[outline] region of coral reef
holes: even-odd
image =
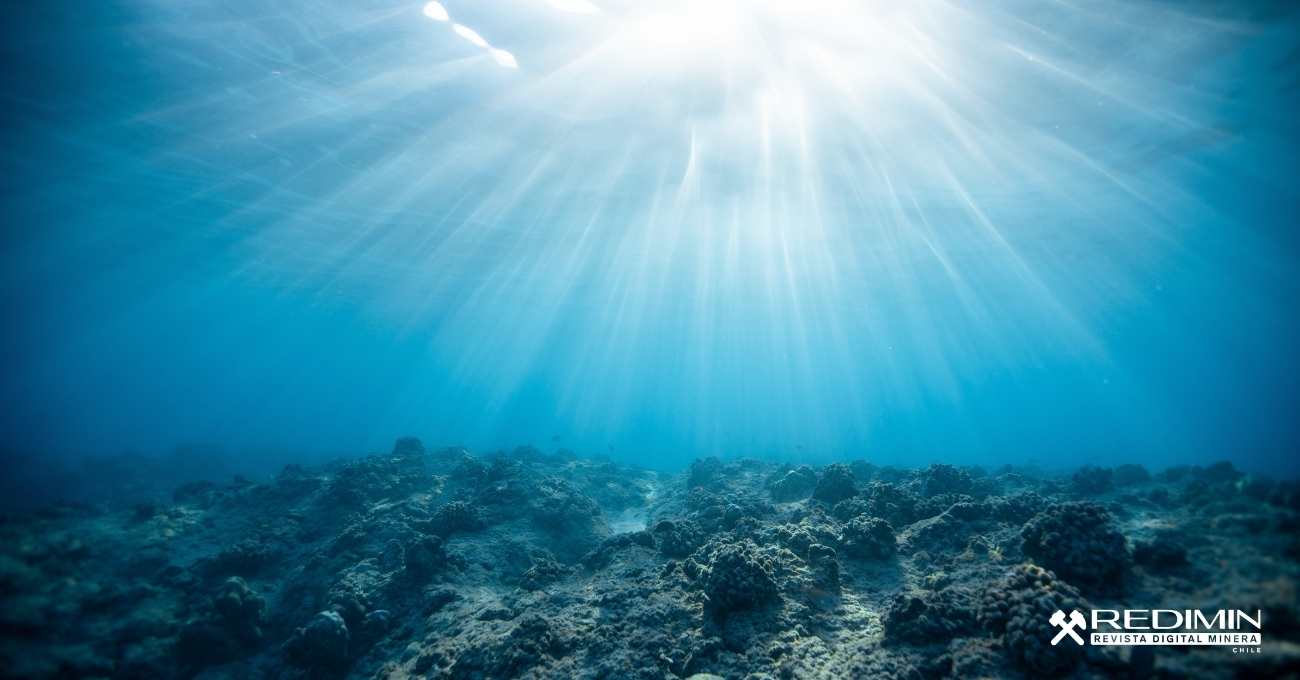
[[[147,498],[10,513],[0,524],[0,677],[265,678],[711,678],[886,677],[895,678],[1286,677],[1300,665],[1300,608],[1296,605],[1297,485],[1244,475],[1228,464],[1149,472],[1137,465],[1050,474],[1020,467],[989,471],[938,464],[914,471],[857,461],[822,467],[708,458],[678,473],[658,472],[529,447],[482,456],[463,449],[426,449],[418,439],[403,438],[387,453],[314,467],[292,466],[265,480],[191,484]],[[1086,611],[1094,602],[1111,608],[1260,605],[1270,623],[1260,653],[1225,655],[1212,648],[1125,651],[1053,641],[1055,612]]]

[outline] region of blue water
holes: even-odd
[[[5,7],[0,277],[4,353],[0,445],[8,455],[48,457],[163,450],[199,442],[252,461],[380,450],[400,434],[483,449],[532,443],[668,467],[708,453],[814,460],[860,457],[883,463],[1176,463],[1231,459],[1244,469],[1297,473],[1298,340],[1300,17],[1288,2],[818,2],[446,1],[447,23],[415,1],[57,0]]]

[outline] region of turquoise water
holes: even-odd
[[[1229,458],[1245,469],[1297,472],[1297,255],[1300,17],[1287,3],[1075,2],[598,2],[529,0],[423,3],[110,0],[102,3],[28,3],[6,9],[1,269],[4,353],[0,446],[15,457],[162,451],[196,441],[245,457],[289,459],[384,448],[399,434],[483,449],[529,442],[668,467],[711,453],[820,461],[855,456],[887,463],[1144,462],[1154,466]]]

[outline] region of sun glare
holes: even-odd
[[[423,6],[423,14],[427,17],[436,21],[445,22],[449,20],[449,15],[446,9],[439,2],[429,2]]]

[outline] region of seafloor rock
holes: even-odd
[[[692,462],[687,473],[687,490],[699,487],[714,490],[720,485],[723,479],[723,462],[714,456],[709,458],[698,459]]]
[[[994,507],[987,503],[964,501],[955,503],[937,515],[920,520],[907,527],[899,536],[899,543],[903,552],[908,554],[927,553],[932,557],[944,561],[949,561],[959,553],[972,549],[987,553],[996,541],[989,537],[1000,527],[993,514]]]
[[[723,544],[712,552],[703,581],[704,591],[708,599],[707,606],[715,616],[723,617],[732,612],[759,607],[776,599],[778,592],[777,582],[773,579],[771,562],[762,556],[751,541]]]
[[[765,535],[775,539],[778,543],[785,546],[798,556],[806,555],[810,547],[815,544],[838,545],[840,540],[840,530],[836,524],[819,512],[803,518],[797,523],[789,523],[778,525]]]
[[[620,554],[628,550],[654,550],[656,546],[656,536],[649,531],[637,531],[614,535],[602,541],[600,545],[582,558],[582,564],[590,569],[599,569],[607,567],[617,559]],[[684,556],[695,550],[693,546],[688,552],[681,554]]]
[[[232,576],[225,583],[213,603],[213,608],[228,632],[237,639],[246,643],[256,643],[262,639],[262,628],[266,607],[264,598],[252,590],[242,578]]]
[[[452,501],[437,509],[430,520],[429,528],[432,533],[445,538],[453,534],[473,532],[483,528],[484,522],[479,511],[466,501]]]
[[[287,659],[291,664],[312,670],[323,671],[336,670],[347,666],[349,654],[350,633],[342,616],[335,611],[325,611],[318,614],[305,626],[298,629],[285,645],[284,651]]]
[[[998,521],[1010,524],[1021,525],[1047,507],[1048,501],[1037,493],[1031,491],[1005,496],[999,496],[988,499],[984,502],[989,510],[990,516]]]
[[[533,502],[529,513],[535,526],[552,534],[557,540],[566,544],[561,551],[582,553],[598,542],[608,531],[599,505],[591,498],[563,479],[552,477],[544,480],[537,485]]]
[[[1121,586],[1128,569],[1129,560],[1126,539],[1118,530],[1110,513],[1100,505],[1088,502],[1069,502],[1053,505],[1031,519],[1022,530],[1022,549],[1026,555],[1071,583],[1092,592],[1113,590]]]
[[[1130,677],[1284,677],[1300,664],[1300,609],[1296,605],[1300,485],[1242,475],[1230,466],[1191,467],[1154,477],[1119,466],[1112,471],[1111,508],[1080,502],[1072,475],[1003,466],[996,474],[941,465],[919,470],[856,463],[822,470],[761,461],[702,460],[689,475],[660,473],[533,448],[479,457],[461,449],[431,449],[403,440],[385,455],[286,470],[268,481],[197,485],[180,493],[96,508],[70,506],[4,516],[0,526],[0,677],[231,678],[331,679],[612,677],[650,680],[706,674],[729,678],[867,677],[931,678]],[[1089,609],[1076,586],[1115,608],[1226,606],[1255,601],[1266,614],[1268,643],[1260,654],[1216,655],[1194,648],[1145,657],[1052,644],[1052,612]],[[1127,568],[1124,536],[1131,536],[1135,569]]]
[[[522,574],[520,586],[528,590],[541,590],[565,577],[569,572],[568,568],[553,559],[545,558],[534,560],[532,565]]]
[[[818,480],[816,473],[811,467],[804,465],[788,471],[772,482],[769,486],[772,499],[777,502],[788,502],[800,500],[808,497],[816,487]]]
[[[449,668],[447,675],[454,678],[508,678],[521,677],[530,670],[566,652],[570,642],[558,629],[556,625],[545,617],[534,613],[529,613],[519,618],[506,635],[483,645],[470,648],[459,654]]]
[[[929,498],[942,495],[969,495],[973,493],[975,485],[971,475],[965,470],[944,464],[932,464],[920,474],[920,488],[922,496]]]
[[[657,523],[653,530],[653,535],[660,551],[666,556],[680,558],[687,557],[702,545],[704,538],[702,533],[694,522],[688,519],[665,519]]]
[[[1005,676],[1003,659],[1005,654],[1000,639],[992,639],[971,637],[955,639],[949,645],[946,652],[934,660],[932,675],[959,680],[969,678],[997,678]]]
[[[1114,483],[1112,469],[1095,466],[1085,466],[1080,468],[1071,475],[1070,484],[1073,491],[1081,495],[1089,496],[1102,494],[1110,490]]]
[[[833,513],[837,518],[846,521],[861,514],[884,518],[895,526],[905,526],[923,517],[917,510],[921,499],[914,494],[900,486],[889,482],[875,481],[868,485],[863,495],[843,501],[835,506]]]
[[[206,575],[212,577],[222,577],[234,575],[246,577],[254,576],[277,561],[282,556],[275,547],[265,542],[254,539],[245,539],[223,549],[214,557],[201,562],[199,566]]]
[[[975,627],[977,610],[974,597],[970,592],[952,587],[933,592],[913,593],[900,593],[893,598],[886,609],[883,620],[886,641],[903,642],[918,645],[942,644],[957,636],[969,634]]]
[[[412,581],[425,581],[446,566],[446,556],[442,539],[435,535],[418,537],[414,539],[403,548],[403,571]]]
[[[1075,588],[1061,581],[1051,572],[1035,565],[1018,565],[1010,570],[1001,581],[994,583],[984,593],[978,608],[977,619],[980,626],[988,631],[1002,634],[1005,648],[1016,665],[1030,672],[1050,675],[1063,672],[1077,665],[1084,657],[1084,648],[1074,644],[1049,644],[1059,630],[1049,621],[1054,612],[1087,611],[1090,607]]]
[[[1117,486],[1131,486],[1150,482],[1151,476],[1145,467],[1139,464],[1122,464],[1115,467],[1113,471],[1112,478],[1113,483]]]
[[[857,494],[856,483],[853,471],[846,465],[837,463],[826,466],[818,479],[812,495],[814,499],[832,505],[836,504]]]
[[[391,456],[396,459],[403,461],[414,463],[422,463],[425,452],[425,448],[421,440],[415,437],[403,437],[396,440],[392,452]]]
[[[879,518],[862,515],[851,520],[844,525],[840,539],[840,543],[845,554],[851,557],[862,559],[886,559],[893,556],[897,551],[896,537],[893,528],[888,521]]]
[[[736,530],[742,525],[752,528],[764,518],[769,516],[775,511],[771,504],[759,497],[746,493],[734,493],[726,495],[709,495],[706,502],[688,503],[697,509],[691,516],[701,530],[708,534]],[[701,501],[700,495],[692,493],[692,498]]]
[[[1187,547],[1183,538],[1178,532],[1168,531],[1159,531],[1150,540],[1137,541],[1134,545],[1133,556],[1135,562],[1150,570],[1158,572],[1166,572],[1178,569],[1188,564]]]
[[[181,675],[191,675],[204,668],[233,661],[241,655],[237,640],[233,638],[215,622],[206,620],[198,620],[186,624],[180,630],[173,649],[175,666]]]
[[[841,585],[841,572],[836,551],[829,546],[818,544],[813,544],[806,550],[806,559],[816,586],[825,591],[832,592],[839,592]]]

